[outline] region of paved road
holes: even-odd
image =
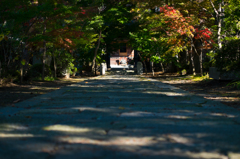
[[[98,158],[106,159],[125,158],[157,159],[172,158],[184,159],[191,158],[240,158],[240,124],[239,111],[214,101],[209,100],[199,97],[177,88],[149,79],[137,76],[133,76],[110,75],[108,76],[102,76],[69,86],[56,91],[21,102],[12,107],[0,108],[0,159],[16,159],[20,158],[29,159],[56,159],[69,158],[73,159]]]

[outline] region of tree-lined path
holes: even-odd
[[[154,80],[138,76],[108,75],[110,76],[101,76],[62,88],[56,91],[21,102],[10,107],[0,108],[0,158],[6,159],[23,158],[35,159],[40,158],[49,159],[72,158],[102,158],[106,159],[121,158],[162,158],[178,158],[182,159],[189,158],[240,158],[240,121],[239,112],[232,108],[214,101],[208,100],[177,88]]]

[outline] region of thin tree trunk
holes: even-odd
[[[218,33],[217,31],[218,39],[218,45],[219,49],[222,49],[221,33],[222,27],[222,21],[223,23],[222,17],[222,13],[223,15],[222,10],[223,10],[222,8],[224,4],[224,1],[222,0],[221,1],[219,4],[219,11],[217,11],[217,10],[212,1],[213,0],[209,0],[211,5],[213,8],[216,14],[216,16],[218,24]]]
[[[1,59],[0,60],[0,80],[1,78],[1,77],[2,73],[1,75],[2,70],[2,66]]]
[[[186,49],[186,65],[188,62],[188,58],[189,52],[188,54],[188,49]]]
[[[2,46],[4,57],[4,61],[6,65],[6,51],[4,45],[4,41],[6,40],[2,41]]]
[[[200,66],[200,71],[202,77],[203,75],[203,67],[202,54],[202,47],[201,50],[199,58]]]
[[[143,61],[145,69],[145,73],[147,76],[147,68],[145,60]]]
[[[21,63],[20,66],[21,64],[20,69],[20,74],[21,78],[20,79],[20,83],[24,82],[23,81],[23,65]]]
[[[193,75],[196,75],[195,68],[194,60],[193,51],[192,47],[193,47],[191,44],[191,51],[190,56],[192,65],[192,69]]]
[[[218,20],[218,34],[217,32],[218,38],[218,44],[220,50],[222,47],[221,35],[222,23],[222,19],[219,15]]]
[[[97,68],[96,63],[96,59],[95,61],[95,69],[94,67],[95,73],[95,77],[96,75],[96,66]]]
[[[147,67],[145,61],[146,60],[143,60],[139,52],[138,53],[138,54],[140,58],[143,62],[145,70],[146,76],[147,74]]]
[[[22,60],[23,60],[24,49],[23,46],[22,46],[22,55],[21,55],[21,60],[20,60],[20,83],[22,83],[23,82],[23,64],[22,64]],[[21,44],[22,45],[22,44]]]
[[[6,48],[8,48],[7,52],[9,53],[8,58],[7,68],[8,67],[9,67],[11,60],[11,41],[9,37],[8,42],[8,47]]]
[[[164,68],[163,63],[161,63],[162,72],[165,73],[165,69]]]
[[[44,81],[45,74],[44,74],[46,59],[46,42],[44,39],[43,46],[44,44],[43,48],[44,46],[43,51],[43,60],[42,73],[42,81]],[[46,30],[46,24],[44,27],[44,30],[43,34],[45,34]]]
[[[92,69],[93,74],[96,70],[95,66],[96,68],[96,59],[98,50],[100,46],[101,36],[102,32],[100,29],[98,42],[97,45],[96,49],[95,47],[94,57],[92,63],[92,67],[91,65]]]
[[[154,62],[151,62],[152,72],[153,77],[154,75]]]
[[[57,65],[56,64],[54,52],[52,54],[54,65],[54,76],[56,79],[57,76],[57,72],[56,74],[57,70]]]

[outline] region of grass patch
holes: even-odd
[[[53,81],[58,80],[60,79],[49,76],[46,76],[44,79],[44,81]],[[40,77],[37,77],[33,78],[33,81],[41,81],[43,79]]]
[[[207,74],[203,76],[197,75],[191,75],[180,79],[183,80],[190,80],[198,82],[203,81],[207,81],[214,80],[208,76],[210,75],[208,74]]]

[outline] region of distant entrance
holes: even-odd
[[[128,43],[120,43],[119,49],[111,54],[110,57],[110,67],[113,68],[133,68],[134,62],[134,51],[131,47],[126,44]]]

